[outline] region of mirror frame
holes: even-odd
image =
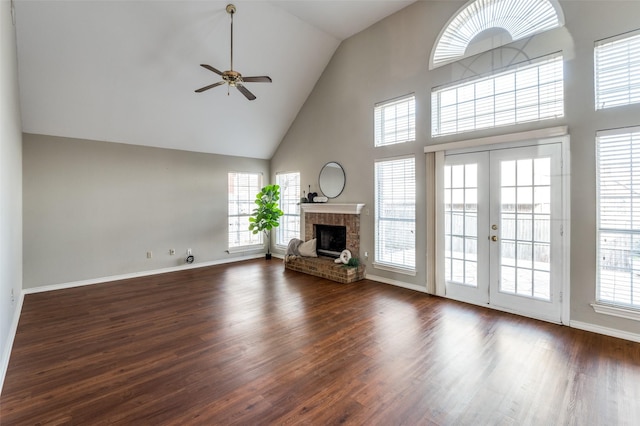
[[[330,199],[336,198],[343,192],[346,185],[346,174],[341,164],[335,161],[330,161],[323,166],[320,172],[318,180],[320,190],[323,194],[325,196]],[[336,184],[336,189],[332,188],[327,188],[328,183],[326,178],[329,168],[339,169],[342,174],[341,176],[342,180],[341,186],[338,192]],[[323,172],[325,177],[324,181],[325,183],[323,188]],[[339,179],[340,175],[336,178]],[[327,190],[329,193],[328,195]]]

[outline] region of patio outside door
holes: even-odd
[[[446,155],[444,169],[444,271],[447,297],[471,303],[492,306],[527,316],[560,322],[562,309],[560,280],[562,252],[560,248],[561,226],[561,144],[549,144],[461,154]]]

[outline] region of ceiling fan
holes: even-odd
[[[229,70],[222,72],[212,66],[205,64],[201,64],[201,66],[221,76],[223,80],[196,90],[195,91],[196,93],[200,93],[210,89],[227,83],[229,87],[236,87],[249,101],[257,99],[242,83],[264,82],[268,83],[272,82],[271,78],[267,76],[260,76],[244,77],[238,72],[233,70],[233,16],[236,11],[236,7],[232,4],[227,4],[226,11],[231,15],[231,65]]]

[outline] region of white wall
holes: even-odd
[[[2,0],[0,4],[0,94],[0,167],[0,357],[0,391],[5,377],[19,307],[22,287],[22,147],[21,124],[18,91],[17,64],[15,30],[12,21],[10,1]]]
[[[415,155],[417,168],[417,273],[415,277],[374,269],[370,258],[366,261],[367,273],[412,286],[426,288],[426,193],[424,147],[433,144],[568,124],[571,138],[572,189],[571,196],[571,321],[640,335],[640,326],[638,322],[596,314],[589,304],[595,300],[596,267],[595,210],[595,134],[596,130],[640,124],[640,105],[605,111],[594,111],[593,78],[593,44],[597,40],[639,28],[640,2],[618,1],[561,2],[567,26],[479,57],[468,58],[460,64],[452,64],[430,71],[428,67],[431,50],[441,29],[464,3],[453,2],[417,2],[345,41],[340,46],[272,159],[271,172],[300,170],[302,187],[306,190],[308,184],[317,190],[317,176],[323,164],[334,159],[344,166],[347,177],[345,192],[333,202],[365,202],[371,213],[361,217],[361,257],[365,251],[372,252],[374,247],[373,232],[373,169],[375,160],[409,154]],[[565,117],[555,120],[468,133],[457,137],[432,138],[430,127],[430,93],[432,88],[490,70],[510,61],[514,54],[517,61],[559,51],[563,52],[565,60]],[[375,103],[410,93],[416,93],[417,139],[415,143],[373,148],[373,107]]]
[[[192,249],[198,263],[232,260],[244,254],[226,254],[228,237],[227,202],[227,172],[233,171],[262,173],[266,183],[269,175],[269,161],[261,160],[39,135],[24,134],[24,289],[152,271],[183,266],[187,248]],[[176,255],[169,255],[169,249],[176,249]],[[152,259],[147,259],[147,250],[153,253]]]

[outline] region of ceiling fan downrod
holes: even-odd
[[[233,17],[236,11],[236,7],[232,4],[227,4],[226,9],[227,13],[229,13],[231,17],[230,34],[230,43],[231,47],[230,58],[230,70],[233,70]]]

